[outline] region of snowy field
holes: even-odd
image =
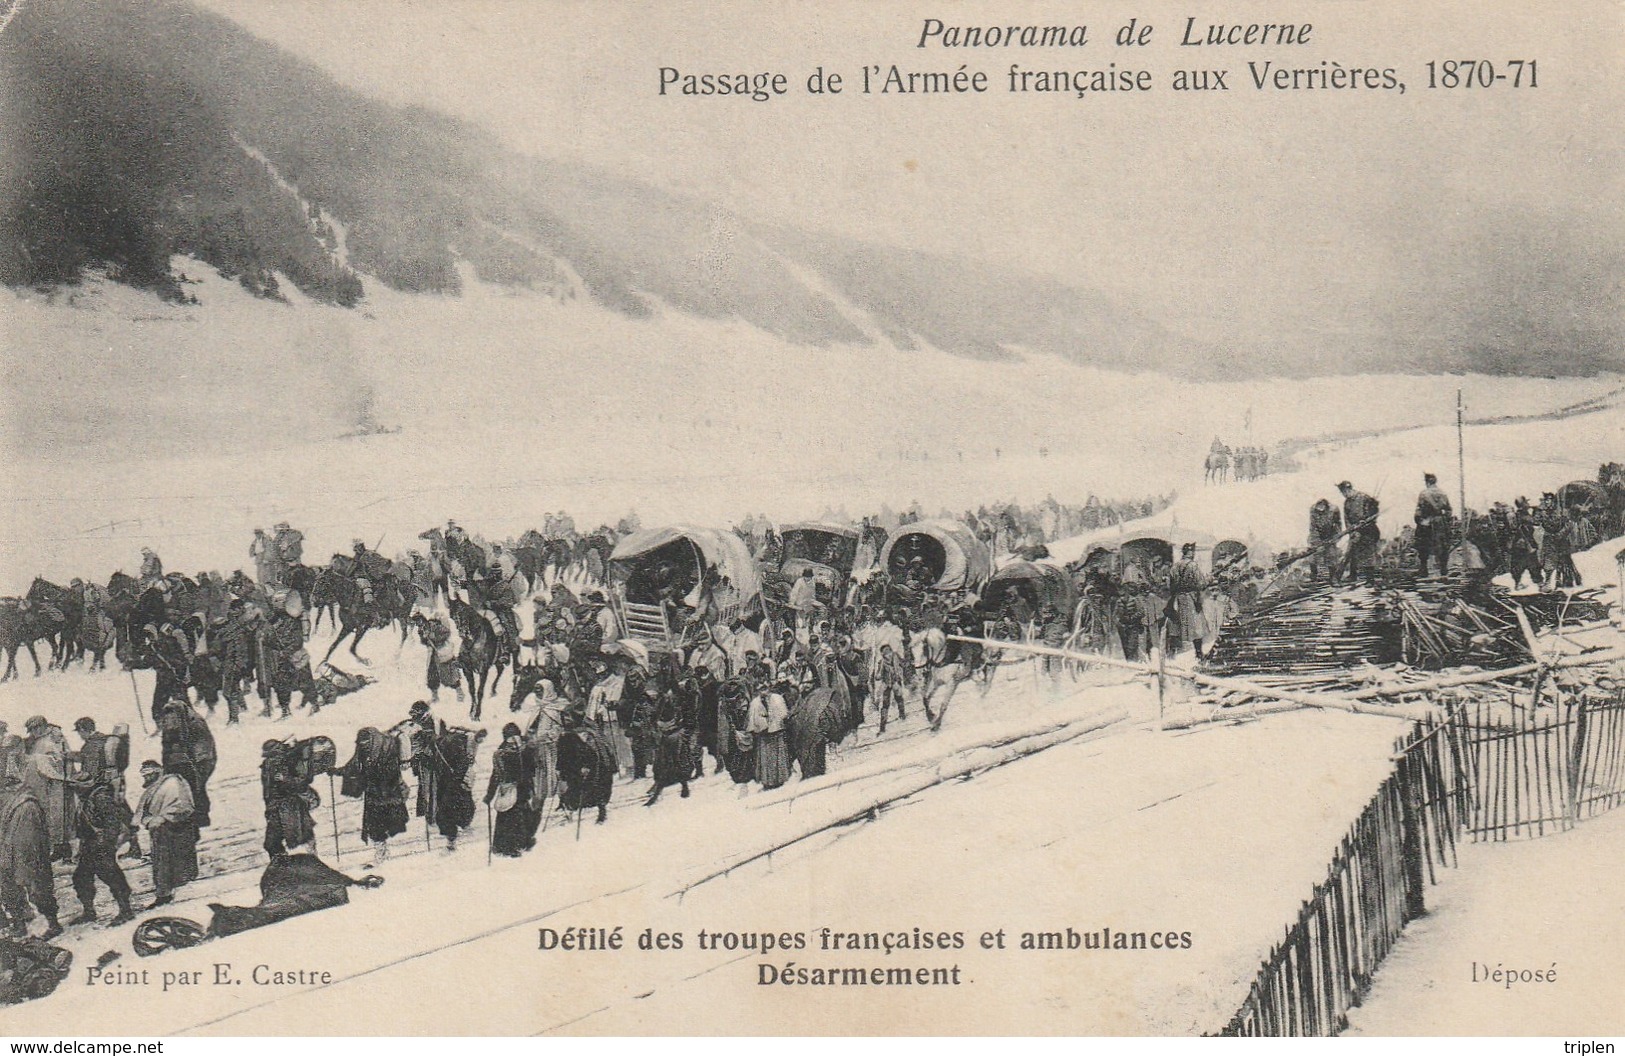
[[[1353,377],[1220,384],[1101,372],[1041,357],[994,363],[884,345],[811,348],[786,344],[745,326],[669,313],[638,323],[578,301],[502,291],[472,281],[461,299],[401,295],[369,284],[366,312],[258,301],[195,262],[181,261],[205,307],[170,307],[135,291],[95,281],[56,299],[9,293],[0,298],[0,327],[17,337],[3,355],[4,392],[49,394],[0,412],[0,592],[21,592],[36,574],[58,581],[136,570],[141,545],[154,546],[173,570],[246,568],[252,529],[288,519],[304,531],[313,561],[360,538],[393,556],[449,517],[492,538],[517,535],[560,508],[588,526],[637,510],[645,523],[731,524],[750,513],[785,521],[839,511],[854,517],[918,500],[929,513],[1009,500],[1136,498],[1179,492],[1181,523],[1279,548],[1301,542],[1308,506],[1345,476],[1382,499],[1389,531],[1406,519],[1423,468],[1435,469],[1455,496],[1454,394],[1464,388],[1470,417],[1547,411],[1619,389],[1621,378]],[[1586,477],[1625,447],[1625,409],[1565,422],[1468,429],[1468,499],[1475,504]],[[1298,456],[1305,473],[1203,491],[1201,462],[1216,434],[1233,445],[1432,424],[1435,428],[1322,447]],[[373,394],[377,420],[401,432],[341,440],[347,406],[365,389]],[[94,402],[109,375],[121,390],[141,395],[137,414]]]

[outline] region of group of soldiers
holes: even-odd
[[[492,853],[517,856],[532,847],[549,809],[595,810],[601,823],[615,778],[649,782],[647,804],[710,773],[766,789],[826,772],[826,751],[876,715],[880,732],[915,706],[939,729],[958,685],[993,670],[1000,641],[1071,645],[1139,660],[1189,645],[1202,657],[1228,616],[1256,591],[1257,571],[1243,565],[1202,569],[1190,544],[1175,558],[1084,560],[1068,570],[1079,589],[1075,611],[1015,595],[990,612],[973,592],[923,590],[881,574],[829,590],[795,582],[785,608],[721,618],[699,606],[668,651],[655,654],[626,638],[603,589],[555,580],[544,589],[520,549],[538,551],[575,528],[566,515],[550,513],[544,531],[513,546],[477,542],[453,522],[431,533],[428,556],[390,561],[359,540],[324,568],[352,584],[362,605],[375,604],[388,583],[405,584],[427,654],[427,696],[392,730],[361,729],[351,762],[339,768],[326,738],[267,740],[261,767],[267,853],[276,859],[312,844],[317,773],[343,774],[344,794],[363,799],[362,837],[384,854],[415,812],[453,848],[475,819],[474,764],[485,730],[448,725],[433,714],[440,688],[461,688],[456,660],[466,627],[450,617],[459,603],[484,622],[516,662],[508,722],[495,749],[484,799],[493,814]],[[157,906],[197,875],[197,836],[211,822],[208,784],[217,758],[209,718],[223,697],[228,727],[242,722],[249,687],[288,718],[295,695],[313,713],[367,681],[323,665],[313,670],[307,650],[312,586],[300,532],[283,523],[254,535],[255,579],[206,573],[193,580],[165,573],[156,552],[143,551],[141,574],[111,591],[74,581],[71,590],[87,615],[114,614],[128,640],[120,655],[128,666],[156,672],[150,711],[162,740],[159,757],[141,764],[141,793],[133,805],[125,783],[131,760],[127,727],[103,734],[89,717],[74,723],[79,750],[42,715],[15,737],[0,722],[0,909],[14,932],[37,910],[51,938],[62,930],[50,875],[52,862],[72,862],[79,923],[97,920],[97,884],[107,888],[122,923],[134,913],[125,862],[149,862]],[[1339,506],[1323,499],[1312,508],[1305,561],[1311,577],[1335,582],[1366,577],[1402,547],[1425,574],[1490,569],[1561,587],[1580,584],[1570,555],[1587,544],[1587,522],[1551,494],[1459,519],[1433,473],[1425,475],[1410,528],[1384,548],[1377,499],[1343,480]],[[1044,518],[1069,525],[1074,515],[1055,505],[967,514],[965,521],[1021,541],[1044,537]],[[774,530],[764,522],[758,543],[770,547]],[[528,638],[518,610],[529,603]]]
[[[61,728],[39,715],[27,720],[24,737],[10,735],[0,721],[0,904],[8,935],[22,936],[35,912],[45,920],[45,941],[63,933],[52,870],[53,863],[73,863],[72,886],[82,910],[69,924],[97,922],[97,884],[104,885],[117,906],[113,925],[133,919],[132,892],[120,858],[151,865],[156,907],[172,902],[175,889],[197,877],[196,846],[199,830],[211,823],[207,784],[215,763],[214,742],[206,722],[186,708],[167,710],[160,728],[162,758],[141,763],[141,792],[132,808],[126,781],[131,758],[129,729],[121,724],[104,733],[90,717],[79,718],[72,727],[80,748],[73,750]],[[140,831],[148,832],[148,850],[142,850]]]
[[[1537,589],[1580,587],[1583,580],[1571,556],[1599,542],[1599,529],[1583,507],[1562,504],[1557,493],[1545,492],[1537,505],[1521,495],[1510,505],[1496,501],[1485,514],[1468,509],[1464,518],[1457,515],[1449,497],[1440,487],[1435,473],[1425,473],[1410,525],[1385,545],[1377,522],[1379,501],[1345,481],[1338,486],[1344,498],[1341,510],[1322,498],[1310,509],[1307,551],[1297,555],[1282,555],[1282,564],[1305,559],[1309,581],[1343,582],[1374,576],[1379,567],[1413,568],[1423,576],[1445,576],[1456,572],[1473,582],[1485,582],[1498,573],[1510,575],[1515,589],[1521,589],[1526,578]]]
[[[1204,478],[1207,483],[1224,483],[1228,480],[1241,481],[1257,480],[1270,472],[1270,452],[1264,448],[1250,445],[1232,448],[1223,442],[1219,437],[1215,437],[1204,461]]]

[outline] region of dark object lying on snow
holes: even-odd
[[[137,927],[134,939],[135,952],[141,956],[152,956],[165,950],[195,946],[211,938],[224,937],[348,902],[348,887],[380,887],[384,879],[373,874],[357,880],[325,864],[313,854],[296,854],[274,859],[262,875],[260,883],[262,898],[257,906],[239,907],[210,903],[213,917],[207,931],[195,922],[182,917],[160,917],[147,920]]]
[[[72,952],[38,939],[17,939],[0,937],[0,1007],[50,995],[68,974],[73,960]]]
[[[237,907],[209,904],[214,915],[209,930],[210,936],[221,937],[263,926],[306,913],[347,904],[349,886],[376,887],[382,885],[383,877],[370,876],[357,880],[325,864],[313,854],[296,854],[272,861],[262,876],[260,884],[263,900],[255,907]]]
[[[317,670],[313,689],[320,707],[327,707],[340,697],[358,691],[377,680],[365,675],[351,674],[335,667],[330,663],[324,663]]]

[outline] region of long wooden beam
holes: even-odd
[[[1267,686],[1245,680],[1211,675],[1181,667],[1165,666],[1163,672],[1198,684],[1263,698],[1286,701],[1310,707],[1339,710],[1411,721],[1432,716],[1434,710],[1369,704],[1351,695],[1303,691]],[[950,640],[977,644],[1000,649],[1013,649],[1041,656],[1051,656],[1080,662],[1136,670],[1153,676],[1160,671],[1156,666],[1050,647],[956,635],[949,635]]]

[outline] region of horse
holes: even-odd
[[[476,721],[480,719],[487,681],[494,665],[496,671],[495,679],[491,681],[490,688],[494,692],[509,661],[518,657],[516,644],[502,646],[489,622],[477,611],[460,599],[453,599],[450,605],[450,613],[461,638],[461,647],[457,662],[468,683],[471,698],[470,719]]]
[[[48,639],[50,632],[37,618],[31,603],[25,599],[5,598],[0,600],[0,649],[6,653],[6,669],[0,676],[0,683],[18,676],[16,665],[16,655],[19,648],[26,648],[36,668],[36,677],[40,676],[42,670],[34,644],[41,639]]]
[[[358,654],[358,646],[369,630],[385,627],[398,619],[401,625],[401,645],[405,644],[409,627],[410,598],[402,604],[403,593],[394,577],[380,577],[373,585],[373,598],[369,601],[360,585],[356,580],[330,569],[322,569],[313,592],[313,602],[330,604],[336,607],[339,631],[324,657],[325,663],[347,637],[351,639],[350,653],[360,663],[370,666],[370,662]]]
[[[78,633],[83,611],[83,603],[77,592],[36,577],[25,597],[35,615],[35,619],[46,632],[44,636],[52,649],[49,667],[65,670],[68,663],[77,655]]]
[[[604,582],[610,558],[616,546],[616,538],[612,530],[604,527],[582,537],[575,543],[571,557],[571,562],[584,568],[590,578],[598,582]]]
[[[1214,483],[1221,484],[1225,483],[1230,466],[1230,455],[1228,449],[1220,447],[1216,447],[1208,453],[1204,462],[1205,476],[1205,483]]]

